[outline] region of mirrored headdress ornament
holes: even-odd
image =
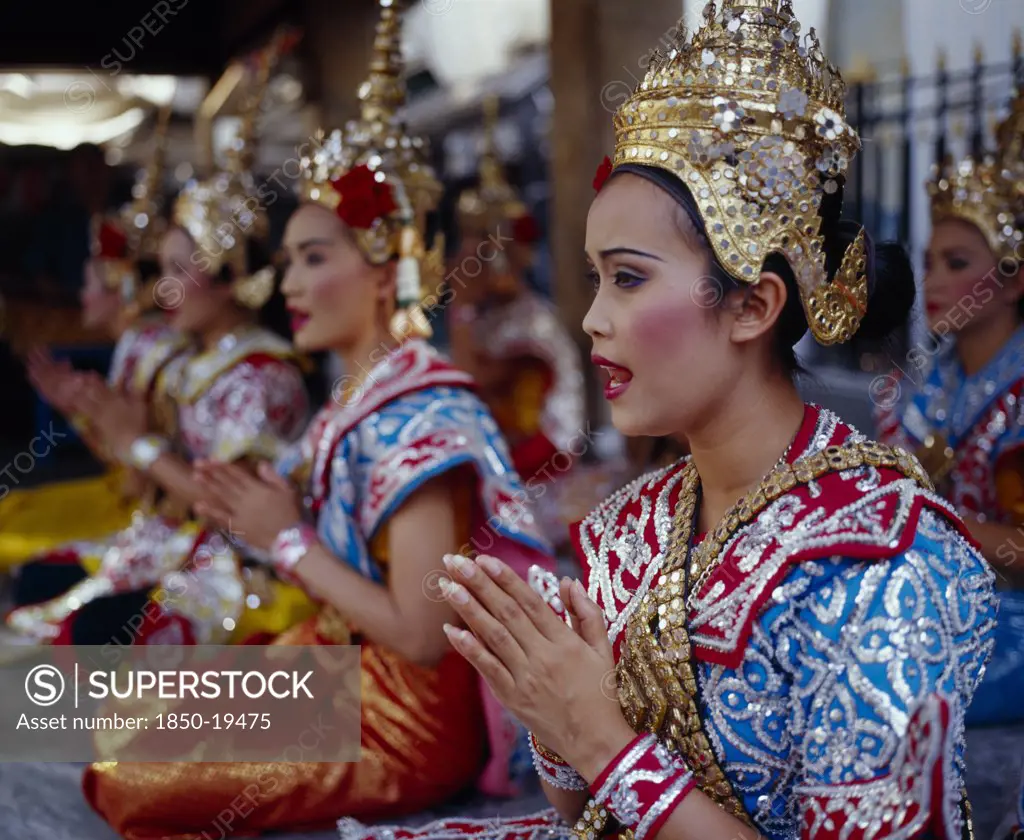
[[[207,274],[216,274],[225,266],[230,266],[233,276],[232,289],[235,300],[249,309],[260,309],[274,292],[275,270],[270,264],[253,273],[248,263],[247,244],[250,240],[264,240],[269,233],[269,221],[259,199],[252,169],[257,153],[257,123],[264,92],[283,50],[293,42],[291,34],[278,34],[267,47],[256,54],[254,80],[242,113],[241,128],[226,154],[225,167],[207,179],[190,182],[182,191],[175,204],[173,221],[189,233],[198,248],[194,262]]]
[[[98,215],[92,220],[90,252],[101,279],[106,287],[119,293],[125,309],[139,309],[141,279],[138,260],[157,258],[160,240],[165,228],[161,216],[160,196],[165,164],[166,138],[170,116],[170,106],[160,110],[155,131],[155,145],[153,155],[142,176],[133,188],[133,198],[115,215],[108,216]],[[137,311],[126,314],[136,315]]]
[[[1019,86],[1010,106],[1009,114],[996,129],[997,146],[994,152],[979,157],[967,156],[955,164],[950,156],[934,167],[927,185],[931,201],[932,224],[949,219],[958,219],[974,225],[982,234],[998,260],[1012,260],[1019,264],[1024,262],[1024,90]]]
[[[628,163],[659,167],[679,177],[692,193],[716,258],[729,275],[745,285],[758,282],[765,258],[774,252],[784,255],[794,272],[810,330],[818,342],[827,345],[848,340],[857,330],[868,306],[867,243],[863,229],[848,249],[834,278],[828,275],[819,211],[824,195],[840,191],[844,172],[860,147],[859,137],[844,117],[845,84],[837,68],[825,59],[814,29],[803,37],[790,0],[723,0],[720,10],[714,1],[705,6],[703,24],[689,41],[684,25],[678,25],[671,50],[653,52],[644,80],[613,117],[616,139],[614,158],[594,182],[597,187],[617,167]]]
[[[526,205],[507,179],[497,148],[496,137],[499,118],[500,99],[492,95],[484,101],[484,141],[478,168],[478,184],[460,194],[457,209],[457,216],[460,229],[464,234],[471,233],[498,243],[493,257],[489,260],[492,271],[492,289],[499,294],[513,294],[516,287],[516,279],[503,243],[509,240],[519,245],[533,246],[540,238],[540,228]]]
[[[497,149],[496,137],[499,118],[499,98],[493,95],[484,101],[484,141],[478,168],[478,185],[461,193],[457,209],[460,228],[484,234],[496,232],[500,227],[504,233],[512,229],[512,236],[517,241],[532,242],[537,238],[536,223],[531,216],[527,206],[507,180]]]
[[[155,259],[159,254],[161,239],[166,229],[162,213],[162,190],[166,166],[167,138],[172,110],[168,104],[160,109],[154,134],[155,140],[153,155],[142,176],[133,187],[131,201],[122,208],[120,216],[129,241],[129,248],[138,258]]]
[[[126,315],[132,319],[156,304],[154,294],[145,294],[146,283],[155,283],[156,278],[143,276],[141,261],[158,262],[161,241],[167,227],[163,212],[162,196],[166,165],[168,134],[172,110],[169,104],[159,110],[154,135],[154,149],[148,165],[132,190],[132,199],[119,212],[121,227],[126,235],[135,270],[130,289],[125,285],[122,289],[122,296],[126,305]]]
[[[437,288],[444,276],[444,238],[437,234],[432,249],[426,249],[427,221],[442,195],[442,187],[428,161],[429,151],[425,139],[409,135],[397,114],[407,101],[400,41],[405,0],[379,0],[380,9],[368,79],[359,87],[360,117],[326,136],[319,134],[317,150],[301,160],[300,198],[319,204],[337,214],[352,232],[361,251],[369,263],[377,266],[397,258],[397,307],[390,329],[397,338],[429,337],[432,332],[422,307],[427,288]]]

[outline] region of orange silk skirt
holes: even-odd
[[[247,837],[274,830],[313,830],[331,826],[340,817],[350,816],[366,820],[395,817],[434,807],[474,782],[486,760],[486,732],[477,674],[459,655],[451,651],[435,670],[412,665],[387,649],[364,641],[361,648],[361,762],[348,764],[98,763],[87,769],[82,785],[88,802],[125,840],[220,840],[224,837]],[[286,633],[277,643],[309,646],[320,641],[315,617]]]

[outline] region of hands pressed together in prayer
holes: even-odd
[[[497,697],[540,741],[588,778],[593,779],[635,735],[623,717],[612,689],[615,663],[602,611],[587,595],[579,581],[562,580],[560,594],[573,622],[570,628],[510,567],[493,557],[481,556],[474,560],[449,554],[444,561],[453,579],[442,584],[447,598],[469,629],[445,626],[453,647],[477,669]]]
[[[137,438],[147,432],[147,407],[142,398],[122,394],[111,388],[103,378],[94,371],[75,371],[66,360],[56,361],[44,348],[36,348],[29,353],[26,364],[28,378],[41,397],[65,416],[78,418],[87,424],[90,436],[104,452],[119,458]]]
[[[140,396],[123,394],[116,391],[95,374],[87,374],[77,393],[75,404],[77,412],[88,422],[90,427],[103,443],[105,449],[116,457],[123,458],[136,440],[148,433],[148,411],[146,401]]]
[[[442,584],[447,599],[467,629],[446,625],[445,630],[453,647],[475,667],[498,698],[547,748],[559,754],[585,776],[595,778],[635,735],[622,715],[614,692],[614,658],[603,614],[578,582],[562,579],[559,594],[573,623],[571,627],[512,569],[496,558],[482,555],[474,560],[449,554],[443,559],[451,577]],[[194,464],[196,479],[206,492],[204,500],[196,504],[195,512],[218,527],[236,534],[255,549],[269,550],[280,533],[300,522],[302,507],[297,490],[268,463],[260,463],[254,472],[242,465],[205,461]]]
[[[241,464],[209,461],[199,461],[194,466],[196,479],[206,492],[206,499],[195,505],[195,512],[229,533],[237,535],[248,544],[260,550],[269,550],[280,532],[295,525],[301,518],[301,506],[298,494],[290,482],[276,472],[271,464],[262,461],[257,467],[255,473]]]
[[[31,384],[44,401],[65,415],[71,415],[75,410],[75,399],[84,381],[84,375],[74,370],[67,360],[56,361],[45,348],[35,348],[29,352],[26,361],[26,373]]]

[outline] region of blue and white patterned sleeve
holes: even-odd
[[[792,746],[798,751],[800,771],[794,789],[802,817],[804,837],[909,837],[928,830],[941,837],[955,831],[963,782],[963,717],[991,652],[995,613],[991,572],[977,553],[944,521],[926,511],[911,549],[887,562],[859,562],[843,558],[800,565],[783,585],[791,595],[762,618],[768,633],[775,638],[775,655],[791,682]]]

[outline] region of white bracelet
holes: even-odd
[[[542,748],[531,733],[528,740],[535,768],[540,778],[554,787],[572,791],[586,790],[589,786],[585,779],[573,768],[554,754]]]
[[[271,565],[284,580],[291,582],[298,582],[293,569],[305,556],[311,547],[318,542],[318,537],[315,529],[307,523],[300,523],[283,530],[278,534],[273,543],[270,552]]]
[[[167,439],[153,435],[145,435],[134,440],[129,448],[127,455],[122,459],[125,464],[141,471],[146,471],[163,455],[170,450],[170,444]]]

